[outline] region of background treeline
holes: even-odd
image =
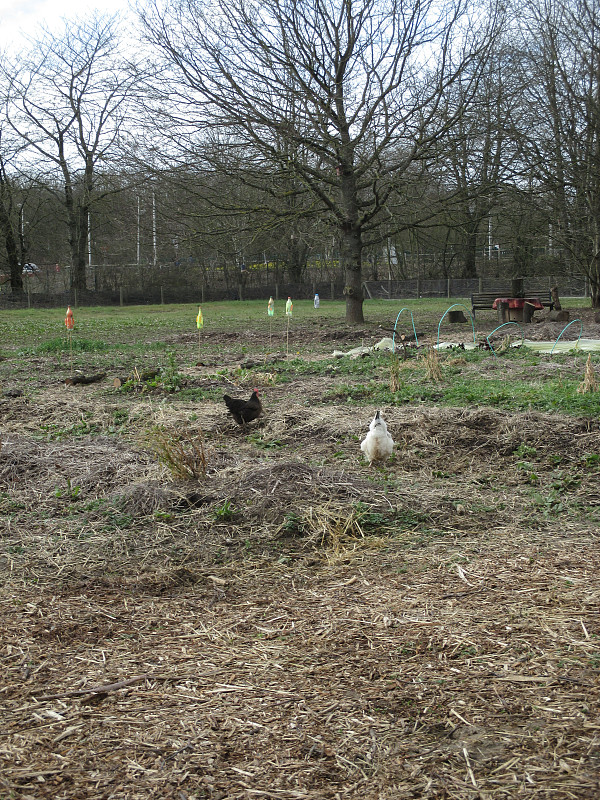
[[[0,125],[0,267],[3,297],[22,303],[33,293],[41,301],[76,293],[79,302],[154,301],[164,291],[170,300],[259,296],[276,285],[306,296],[316,290],[346,295],[348,322],[362,319],[362,282],[459,279],[497,283],[518,275],[584,280],[595,306],[600,306],[600,6],[590,0],[538,0],[522,5],[364,0],[264,0],[254,3],[184,0],[148,6],[134,20],[100,17],[69,21],[32,39],[25,51],[1,55],[4,112]]]

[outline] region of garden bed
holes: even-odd
[[[0,796],[24,798],[284,798],[394,800],[398,798],[597,798],[599,791],[600,602],[600,421],[576,397],[585,365],[584,356],[486,353],[440,355],[441,383],[428,379],[423,353],[412,353],[398,367],[403,389],[391,391],[391,357],[385,353],[343,364],[328,355],[333,342],[315,325],[296,320],[294,356],[262,367],[263,350],[226,338],[238,323],[230,320],[203,344],[210,366],[197,366],[196,339],[179,341],[168,359],[147,334],[146,353],[108,342],[108,335],[90,330],[90,340],[106,337],[107,349],[74,356],[108,375],[105,383],[66,387],[61,378],[70,371],[67,352],[4,351],[3,390],[25,385],[23,396],[1,398],[0,498],[1,650],[3,729]],[[207,464],[194,480],[175,480],[156,445],[166,438],[203,444]],[[394,457],[383,466],[367,467],[359,445],[378,406],[396,442]],[[266,416],[243,431],[228,416],[220,398],[225,391],[243,396],[259,385]],[[113,388],[110,376],[160,362],[170,384],[125,391]],[[539,408],[520,409],[524,384],[538,387]],[[423,323],[424,342],[435,343],[436,318]],[[553,411],[544,397],[561,393],[562,411]],[[483,391],[498,378],[504,385],[504,396]],[[256,361],[254,368],[239,368],[240,358]],[[363,338],[381,339],[374,326]]]

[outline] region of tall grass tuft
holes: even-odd
[[[437,383],[441,382],[443,378],[439,361],[438,351],[433,347],[429,347],[426,356],[426,367],[427,377],[432,381]]]
[[[390,390],[395,393],[401,389],[402,384],[401,379],[401,375],[400,364],[399,359],[396,354],[392,354],[391,358],[390,375]]]
[[[589,354],[587,359],[585,372],[583,382],[577,387],[577,394],[583,394],[592,393],[598,391],[599,386],[598,381],[596,378],[594,368],[591,359],[591,354]]]
[[[193,432],[186,426],[155,426],[149,433],[147,437],[148,443],[160,462],[168,468],[175,480],[199,480],[206,476],[207,464],[207,455],[202,431]]]

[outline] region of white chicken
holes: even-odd
[[[384,460],[392,454],[394,443],[392,437],[387,430],[387,426],[378,409],[372,422],[371,420],[369,431],[364,439],[361,443],[361,449],[364,453],[370,464],[374,462]]]

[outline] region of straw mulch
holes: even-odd
[[[488,409],[383,409],[397,446],[395,457],[382,468],[367,468],[358,449],[373,410],[286,404],[249,432],[238,431],[216,404],[205,403],[190,423],[190,407],[130,403],[128,426],[115,433],[115,409],[83,392],[66,407],[42,409],[46,425],[94,426],[95,436],[39,439],[29,418],[15,416],[0,449],[1,571],[4,587],[0,596],[2,730],[0,796],[24,798],[180,799],[458,798],[462,800],[513,798],[597,798],[600,792],[600,583],[598,538],[600,426],[597,422],[535,414],[513,415]],[[151,426],[185,422],[205,438],[207,477],[195,482],[177,482],[146,445],[143,434]]]
[[[468,560],[433,552],[347,554],[333,565],[291,569],[284,564],[249,564],[196,577],[193,589],[156,592],[80,585],[59,593],[25,591],[20,599],[4,600],[5,727],[3,789],[21,797],[236,797],[461,797],[596,797],[598,784],[598,564],[586,538],[555,541],[556,554],[533,556],[539,546],[495,534],[496,554],[482,553],[479,539],[462,542],[461,552],[472,552]]]

